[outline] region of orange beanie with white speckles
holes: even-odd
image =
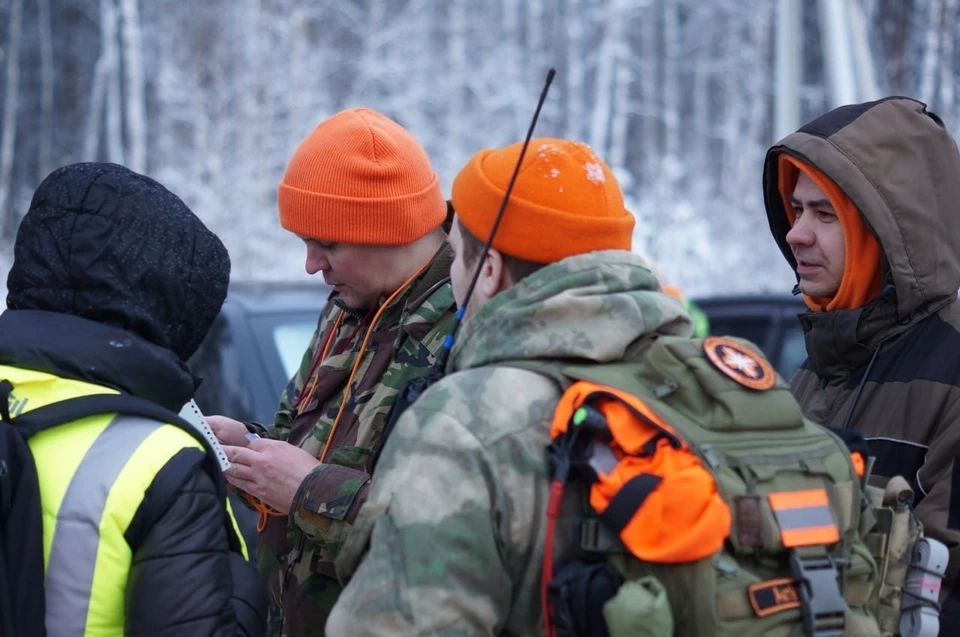
[[[624,206],[622,193],[609,167],[585,144],[560,139],[539,138],[531,140],[492,247],[510,256],[538,263],[551,263],[569,256],[607,249],[630,250],[635,218]],[[500,149],[479,151],[455,178],[452,189],[452,203],[463,226],[483,242],[488,237],[522,147],[522,142]]]

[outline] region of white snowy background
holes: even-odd
[[[110,160],[150,175],[181,196],[229,246],[236,279],[304,280],[301,243],[278,227],[275,190],[293,148],[319,121],[346,107],[366,106],[382,111],[408,127],[425,145],[448,193],[452,177],[474,151],[522,139],[548,67],[559,71],[536,133],[584,140],[613,167],[638,222],[634,249],[655,259],[667,278],[691,295],[789,290],[794,280],[769,235],[761,200],[761,163],[766,148],[774,141],[775,45],[777,0],[0,0],[0,278],[5,281],[17,224],[35,188],[54,167],[75,161]],[[875,81],[882,94],[905,94],[925,100],[953,129],[960,125],[957,79],[958,0],[850,0],[863,15]],[[830,108],[821,44],[825,35],[819,18],[834,0],[787,0],[801,3],[805,18],[793,27],[801,38],[802,71],[799,86],[802,122]]]

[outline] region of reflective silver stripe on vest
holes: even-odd
[[[73,637],[84,635],[92,590],[94,572],[100,540],[99,529],[108,496],[119,474],[133,453],[148,436],[164,424],[155,421],[137,417],[117,416],[96,439],[85,455],[68,485],[57,518],[45,580],[46,626],[48,637],[68,636]]]

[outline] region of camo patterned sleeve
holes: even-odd
[[[338,557],[336,574],[348,583],[327,624],[329,635],[356,637],[370,635],[432,635],[471,636],[509,634],[539,634],[539,577],[543,559],[543,527],[549,488],[544,449],[548,439],[548,425],[558,394],[551,380],[517,369],[486,368],[450,376],[434,386],[400,419],[385,446],[370,489],[370,495]],[[523,386],[524,401],[491,400]]]
[[[511,581],[502,563],[493,522],[494,497],[489,463],[484,450],[461,424],[440,413],[422,422],[399,425],[396,433],[422,427],[422,442],[391,445],[391,457],[380,460],[393,465],[382,477],[397,487],[386,499],[364,510],[364,518],[382,511],[372,528],[369,550],[343,594],[328,622],[328,634],[341,636],[380,635],[496,635],[510,604]]]
[[[350,525],[355,521],[357,513],[367,498],[370,476],[362,471],[335,464],[321,464],[308,475],[301,484],[292,502],[290,515],[293,522],[313,541],[321,540],[330,542],[332,538],[344,538],[350,529]]]

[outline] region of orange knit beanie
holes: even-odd
[[[446,215],[446,204],[439,182],[425,151],[407,130],[388,118],[372,110],[359,108],[342,111],[320,123],[294,152],[278,189],[278,207],[282,226],[296,235],[334,243],[401,245],[413,242],[441,225]]]
[[[625,208],[621,191],[610,169],[584,144],[560,139],[541,138],[531,140],[492,247],[510,256],[538,263],[551,263],[570,256],[606,249],[630,250],[635,219]],[[462,225],[481,241],[487,240],[523,144],[517,143],[498,150],[484,150],[476,154],[454,179],[452,190],[452,203]]]

